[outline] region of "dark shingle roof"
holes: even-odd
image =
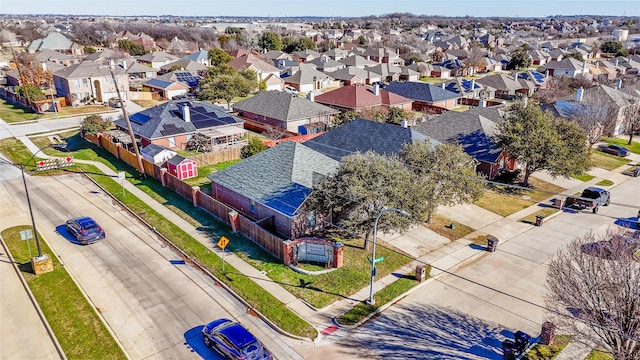
[[[338,114],[340,112],[331,108],[300,97],[295,96],[289,93],[275,90],[270,91],[261,91],[254,96],[236,103],[232,106],[235,111],[244,111],[283,121],[293,121],[318,116]]]
[[[471,110],[463,112],[450,112],[444,113],[413,127],[417,131],[428,137],[442,142],[455,143],[462,145],[466,153],[478,160],[490,162],[494,162],[502,151],[498,146],[494,137],[497,130],[498,124],[502,122],[502,110],[491,108],[476,108]]]
[[[154,107],[146,109],[130,116],[131,123],[134,133],[147,139],[151,139],[160,138],[172,135],[195,133],[199,130],[221,126],[244,123],[242,120],[229,114],[225,109],[207,102],[194,101],[188,100],[172,100]],[[190,121],[186,122],[183,118],[182,106],[189,106]],[[126,129],[126,124],[123,118],[113,122],[119,126]]]
[[[364,119],[355,119],[347,123],[324,134],[309,140],[304,143],[308,147],[337,160],[352,153],[359,152],[363,153],[370,150],[383,155],[394,155],[401,151],[404,145],[427,139],[424,135],[410,128],[406,128],[396,125],[376,122]]]
[[[453,99],[457,99],[461,97],[460,95],[433,85],[422,82],[393,82],[383,88],[387,91],[395,93],[410,99],[424,102],[431,103]]]
[[[208,175],[209,179],[246,197],[290,217],[294,216],[312,190],[315,183],[323,176],[329,175],[339,166],[338,162],[304,145],[291,141],[286,141],[250,157],[225,169]]]

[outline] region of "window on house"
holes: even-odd
[[[82,83],[84,87],[87,87],[88,85],[88,79],[84,78],[83,80],[82,78]]]

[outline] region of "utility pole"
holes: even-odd
[[[137,158],[138,165],[138,169],[142,178],[146,177],[142,160],[137,144],[131,123],[126,110],[115,75],[113,71],[112,65],[110,65],[109,70],[110,73],[115,86],[120,105],[122,110],[124,119],[127,125],[129,135],[131,139],[133,148]]]

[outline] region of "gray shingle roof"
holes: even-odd
[[[102,64],[92,61],[86,60],[82,62],[83,63],[70,65],[55,72],[55,76],[67,79],[73,79],[95,77],[110,77],[110,68]],[[123,74],[125,70],[118,66],[114,66],[111,70],[115,74]]]
[[[345,156],[358,152],[363,153],[370,150],[382,155],[393,155],[401,151],[404,145],[428,139],[424,135],[410,128],[406,128],[396,125],[376,122],[364,119],[355,119],[347,123],[324,134],[309,140],[304,143],[308,147],[324,154],[334,159],[338,160]]]
[[[447,112],[434,117],[427,121],[414,126],[413,129],[432,139],[442,142],[461,144],[467,153],[476,159],[484,161],[494,162],[503,149],[498,148],[494,137],[496,133],[498,124],[502,122],[502,110],[491,108],[476,108],[463,112]]]
[[[339,166],[339,162],[311,149],[304,145],[291,141],[285,141],[272,148],[265,150],[227,168],[208,175],[209,179],[246,197],[291,217],[295,215],[297,210],[311,192],[316,181],[323,176],[329,175]]]
[[[168,136],[194,133],[200,130],[243,123],[242,120],[231,115],[222,108],[207,102],[194,101],[188,100],[173,100],[167,102],[131,115],[130,118],[132,127],[135,134],[147,139],[163,138]],[[183,119],[182,106],[188,106],[190,110],[190,115],[191,121],[187,122]],[[119,126],[126,129],[126,123],[124,119],[120,119],[113,122]]]
[[[386,90],[400,95],[410,99],[429,103],[433,103],[435,102],[461,98],[461,95],[455,93],[427,83],[409,81],[411,82],[393,82],[383,88]]]
[[[318,116],[338,114],[339,111],[303,98],[295,96],[286,92],[273,90],[269,91],[263,91],[259,92],[254,96],[236,103],[232,106],[235,111],[244,111],[283,121],[293,121]]]

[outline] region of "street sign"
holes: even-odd
[[[27,240],[31,238],[32,238],[33,234],[31,229],[28,229],[20,231],[20,234],[21,240]]]
[[[373,264],[375,264],[383,260],[384,260],[384,256],[380,256],[382,257],[376,258],[373,262]],[[371,259],[367,256],[367,261],[371,263]]]
[[[217,244],[219,248],[225,249],[229,242],[229,241],[226,237],[222,236],[218,242]]]
[[[125,179],[125,172],[119,172],[118,174],[118,178],[121,179]]]

